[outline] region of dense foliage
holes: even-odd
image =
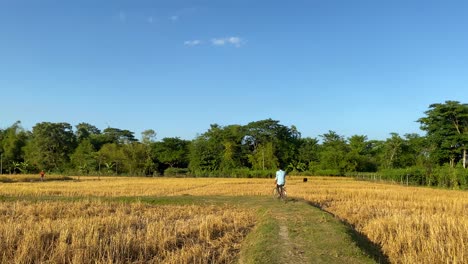
[[[133,131],[108,127],[102,131],[91,124],[81,123],[73,127],[67,123],[54,123],[44,122],[36,124],[29,132],[22,128],[19,121],[7,128],[0,130],[1,173],[35,173],[41,170],[52,172],[85,175],[93,174],[132,175],[174,175],[250,177],[271,177],[276,169],[280,167],[292,173],[307,175],[349,175],[360,176],[367,175],[395,181],[404,181],[416,184],[455,187],[467,187],[466,158],[466,147],[468,143],[468,105],[451,100],[441,104],[433,104],[418,121],[426,135],[411,134],[401,135],[392,132],[387,140],[370,140],[364,135],[353,135],[348,138],[331,130],[317,138],[303,137],[295,126],[288,127],[275,120],[269,119],[251,122],[246,125],[234,125],[222,126],[214,124],[205,132],[191,141],[178,138],[164,138],[157,141],[155,131],[150,129],[143,132],[140,140],[135,139]]]

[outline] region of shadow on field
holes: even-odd
[[[382,251],[380,247],[376,244],[368,239],[368,237],[354,229],[351,225],[345,222],[344,223],[347,227],[347,232],[350,236],[356,243],[357,246],[367,254],[373,258],[377,263],[386,264],[390,264],[390,262],[388,258]]]
[[[0,183],[10,183],[29,182],[37,182],[64,181],[74,181],[74,179],[70,177],[66,176],[49,176],[42,180],[38,177],[37,176],[33,176],[13,177],[3,176],[1,177],[0,178]]]
[[[346,228],[346,232],[359,248],[374,260],[378,263],[383,264],[390,264],[388,257],[383,253],[379,245],[373,242],[364,234],[358,231],[349,223],[340,219],[333,214],[323,209],[323,208],[320,204],[307,201],[308,204],[317,208],[327,213],[332,215],[336,218],[340,220],[340,222],[344,224]]]

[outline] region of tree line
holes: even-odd
[[[427,135],[411,134],[400,135],[392,132],[386,140],[372,140],[363,135],[343,136],[334,131],[329,131],[318,137],[303,137],[294,125],[287,127],[276,120],[268,119],[251,122],[245,125],[233,125],[221,126],[213,123],[209,129],[192,140],[185,140],[174,136],[156,140],[156,132],[151,129],[142,132],[141,139],[136,139],[132,131],[109,127],[102,130],[88,123],[80,123],[73,128],[69,123],[38,122],[30,131],[23,129],[19,120],[6,129],[0,129],[0,137],[1,173],[35,173],[41,170],[59,173],[85,175],[179,175],[225,177],[270,177],[279,166],[291,173],[302,175],[362,176],[371,175],[390,180],[399,181],[405,180],[417,184],[456,187],[467,187],[468,175],[466,171],[466,147],[468,143],[468,105],[455,101],[447,101],[443,103],[432,104],[418,121]]]

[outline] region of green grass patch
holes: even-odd
[[[256,199],[257,206],[261,207],[259,220],[255,229],[247,236],[240,254],[239,263],[385,263],[385,261],[380,261],[362,247],[360,243],[349,229],[350,227],[342,223],[331,215],[302,201],[290,199],[286,203],[272,199]]]
[[[279,232],[280,228],[277,221],[271,218],[270,212],[262,210],[259,210],[260,218],[255,228],[248,235],[244,241],[243,244],[242,250],[239,256],[239,263],[276,263],[280,259],[281,245],[280,243],[274,243],[279,240]]]

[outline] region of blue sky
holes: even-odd
[[[84,121],[102,129],[109,126],[133,131],[138,139],[145,129],[155,129],[158,138],[173,137],[191,139],[204,132],[214,123],[221,125],[240,124],[271,118],[288,126],[295,125],[304,137],[317,137],[332,130],[343,136],[367,135],[369,139],[386,139],[390,133],[422,133],[416,120],[424,115],[430,104],[453,100],[468,103],[468,1],[381,1],[377,0],[241,1],[182,1],[102,0],[98,1],[0,0],[0,128],[6,128],[19,119],[27,130],[39,122],[67,122],[74,126]]]

